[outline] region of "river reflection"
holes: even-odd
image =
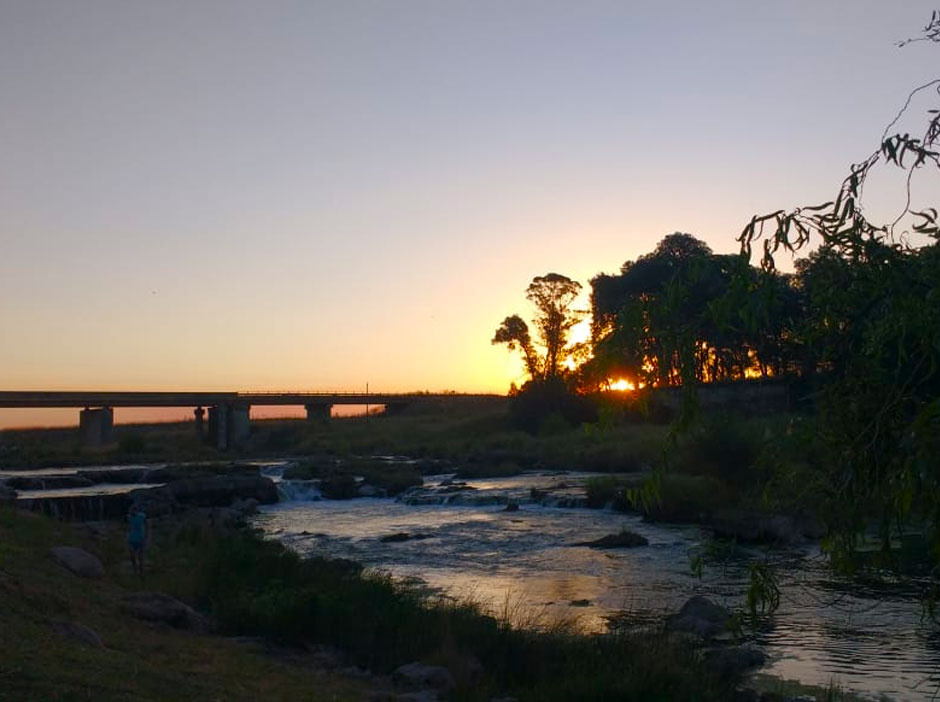
[[[732,608],[742,608],[750,559],[765,557],[758,549],[742,549],[724,565],[708,567],[700,580],[691,574],[690,558],[701,546],[703,535],[698,527],[645,524],[637,517],[601,510],[549,507],[524,502],[531,489],[557,485],[558,476],[532,474],[503,480],[468,481],[478,494],[496,498],[500,492],[521,503],[521,509],[513,513],[496,504],[407,504],[386,499],[284,502],[264,509],[257,522],[264,532],[302,553],[351,558],[402,578],[419,579],[432,589],[486,603],[496,612],[507,606],[534,618],[575,616],[586,630],[604,630],[609,617],[625,611],[630,621],[649,624],[678,609],[691,594],[703,593]],[[789,554],[781,573],[782,605],[766,628],[752,636],[771,658],[765,672],[824,686],[833,681],[857,692],[888,695],[892,699],[910,701],[931,699],[939,684],[936,632],[920,621],[920,603],[914,598],[881,593],[878,599],[834,583],[816,549],[809,548]],[[618,531],[624,526],[648,538],[649,546],[631,549],[598,550],[572,545]],[[380,537],[400,531],[427,537],[398,543],[381,543]],[[568,489],[580,490],[584,478],[565,476]]]

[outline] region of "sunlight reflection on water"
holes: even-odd
[[[747,559],[763,555],[754,548],[721,566],[708,567],[701,581],[690,575],[690,556],[702,541],[699,527],[645,524],[639,517],[602,510],[544,507],[530,503],[513,513],[497,505],[409,505],[384,498],[347,501],[284,502],[265,509],[255,522],[267,533],[302,553],[350,558],[402,578],[420,578],[430,589],[488,604],[496,612],[508,605],[551,617],[576,618],[587,630],[604,630],[608,616],[625,610],[637,623],[661,622],[666,613],[676,611],[691,594],[703,593],[732,608],[741,608],[746,585]],[[886,693],[894,700],[929,700],[939,683],[937,637],[919,621],[920,603],[909,598],[885,595],[879,603],[859,592],[833,594],[830,576],[813,548],[794,553],[781,574],[783,602],[771,625],[752,636],[771,656],[765,672],[824,686],[834,681],[859,692]],[[513,478],[468,481],[474,488],[516,496],[559,482],[558,476],[531,474]],[[648,538],[650,546],[631,549],[599,550],[572,545],[618,531],[624,526]],[[425,535],[425,539],[383,544],[379,537],[398,532]],[[563,480],[572,485],[584,480],[566,475]]]

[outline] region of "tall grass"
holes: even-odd
[[[658,634],[632,635],[621,634],[583,635],[571,621],[535,617],[508,599],[499,613],[488,612],[478,603],[429,596],[385,575],[367,572],[347,561],[304,559],[282,546],[243,532],[220,536],[199,532],[179,541],[174,549],[180,562],[196,566],[187,572],[177,572],[177,585],[212,613],[222,633],[263,635],[289,644],[318,643],[340,647],[358,664],[382,673],[415,659],[443,663],[460,670],[461,661],[478,660],[486,674],[465,682],[457,697],[465,700],[488,699],[494,694],[510,692],[520,700],[725,700],[730,692],[728,681],[713,679],[689,649]]]

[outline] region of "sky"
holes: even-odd
[[[298,0],[0,0],[0,389],[335,390],[503,392],[523,377],[520,361],[489,341],[505,315],[530,312],[523,294],[531,278],[553,270],[583,283],[651,250],[662,237],[675,231],[692,232],[718,252],[736,251],[735,238],[753,214],[830,199],[851,163],[868,156],[911,89],[936,77],[940,53],[925,41],[899,49],[894,43],[917,33],[935,9],[931,0],[762,1]],[[19,421],[0,409],[0,427]]]

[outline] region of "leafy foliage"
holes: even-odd
[[[614,376],[625,378],[636,386],[666,386],[745,378],[746,374],[778,375],[789,370],[785,347],[799,310],[799,297],[790,277],[751,268],[740,255],[714,255],[705,244],[689,234],[675,233],[664,238],[652,253],[624,264],[619,275],[600,275],[591,280],[593,321],[592,332],[594,358],[584,370],[596,382]],[[762,305],[744,303],[758,299]]]
[[[801,330],[804,367],[826,375],[819,399],[818,432],[825,455],[829,545],[837,562],[851,565],[853,548],[873,516],[878,518],[881,545],[888,551],[892,534],[902,532],[909,523],[927,520],[940,560],[940,470],[936,437],[940,431],[940,277],[940,230],[935,203],[914,204],[914,176],[935,177],[940,173],[940,82],[939,78],[915,89],[884,133],[875,152],[851,168],[833,201],[754,217],[739,237],[742,254],[749,257],[757,243],[762,246],[761,266],[767,273],[775,270],[775,258],[781,251],[795,253],[818,241],[820,248],[798,264],[798,284],[806,305]],[[905,181],[905,200],[894,219],[883,223],[870,222],[863,204],[864,187],[877,166],[899,172]],[[925,111],[926,124],[920,136],[892,131],[918,100],[930,96],[935,106]],[[921,39],[940,44],[940,16],[935,12]]]

